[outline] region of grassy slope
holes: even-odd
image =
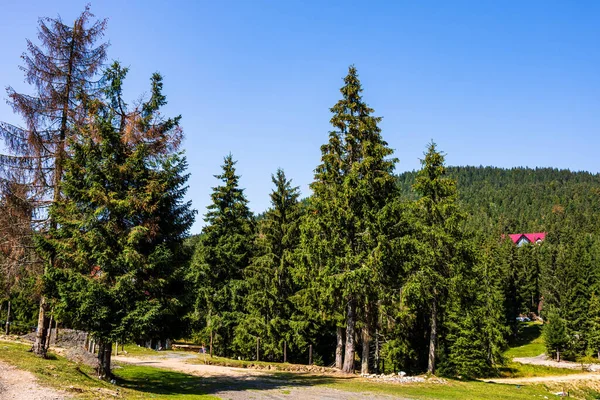
[[[508,349],[504,356],[509,358],[522,357],[535,357],[545,353],[546,351],[541,334],[543,325],[539,322],[530,322],[522,324],[517,340],[514,346]]]
[[[501,369],[501,373],[502,377],[511,378],[519,378],[530,377],[547,376],[566,375],[582,373],[582,371],[578,370],[567,369],[550,367],[513,362],[512,359],[516,357],[536,357],[545,353],[545,348],[542,336],[542,324],[539,322],[528,322],[521,324],[516,342],[504,354],[509,361],[505,367]]]

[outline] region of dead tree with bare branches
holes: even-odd
[[[25,80],[36,90],[34,95],[18,93],[11,87],[7,88],[9,103],[16,114],[22,118],[23,126],[0,122],[1,147],[7,149],[7,154],[0,154],[0,179],[7,184],[18,181],[27,187],[27,200],[31,206],[31,219],[32,233],[43,234],[56,224],[47,216],[47,207],[61,198],[60,184],[65,159],[69,156],[68,139],[77,134],[77,128],[83,121],[87,100],[99,94],[100,86],[96,79],[106,57],[107,42],[97,43],[103,36],[107,23],[106,19],[94,21],[88,5],[72,24],[67,24],[60,18],[40,18],[38,33],[39,45],[27,40],[27,51],[22,55]],[[46,336],[48,321],[47,312],[48,306],[42,290],[40,301],[37,335],[33,350],[39,356],[46,357]]]

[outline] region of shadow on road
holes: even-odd
[[[252,375],[239,377],[212,375],[207,378],[169,370],[139,367],[130,367],[125,370],[114,370],[117,380],[117,384],[122,387],[129,388],[148,393],[165,395],[170,394],[190,395],[215,394],[222,392],[238,392],[296,388],[330,384],[344,378],[308,375],[293,373],[277,373],[261,375]],[[139,370],[135,372],[135,376],[129,376],[132,369],[143,368],[143,373]]]

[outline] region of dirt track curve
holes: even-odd
[[[147,366],[172,370],[196,376],[210,378],[210,383],[209,393],[222,399],[241,400],[249,399],[260,400],[355,400],[365,399],[382,400],[403,399],[395,396],[369,393],[355,393],[322,386],[312,386],[308,383],[291,379],[276,379],[271,373],[248,369],[199,364],[193,364],[186,362],[191,358],[196,358],[196,355],[169,353],[162,354],[164,355],[140,358],[127,356],[113,356],[114,361],[136,365]],[[321,378],[323,383],[333,378],[325,376]]]
[[[43,387],[38,384],[34,375],[25,371],[19,370],[7,364],[0,362],[0,399],[5,400],[63,400],[69,398],[66,394],[58,392],[49,388]]]

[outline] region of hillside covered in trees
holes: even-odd
[[[302,201],[292,178],[279,168],[272,175],[271,207],[258,217],[253,214],[238,175],[234,155],[225,155],[221,168],[197,173],[215,174],[210,206],[201,212],[206,223],[200,236],[188,237],[197,212],[185,198],[189,174],[182,146],[181,116],[167,117],[160,112],[167,103],[160,73],[151,75],[149,94],[131,106],[124,101],[123,84],[130,71],[118,62],[106,63],[106,44],[101,42],[107,21],[95,21],[87,7],[71,28],[60,19],[40,19],[40,46],[30,45],[22,68],[37,95],[22,95],[9,88],[10,105],[24,120],[23,126],[1,123],[0,186],[0,304],[7,331],[25,332],[37,326],[34,354],[46,358],[48,328],[53,324],[87,331],[99,346],[99,377],[111,379],[111,353],[114,342],[188,340],[207,346],[211,356],[330,365],[346,373],[403,371],[470,377],[495,375],[504,364],[503,351],[519,331],[518,317],[525,314],[544,319],[544,336],[548,354],[573,359],[600,353],[600,298],[599,175],[550,169],[446,167],[445,156],[435,142],[426,143],[420,171],[395,175],[397,161],[379,125],[382,119],[366,102],[356,66],[350,65],[330,112],[330,132],[323,132],[320,162],[306,167],[314,172],[310,196]],[[547,232],[543,243],[516,247],[508,233]]]
[[[576,172],[551,168],[528,168],[520,167],[508,169],[494,167],[450,166],[447,170],[449,176],[456,180],[459,200],[464,209],[471,216],[469,225],[475,233],[480,233],[485,235],[545,231],[550,228],[550,223],[552,212],[561,209],[572,215],[574,224],[582,231],[598,233],[600,226],[597,222],[600,215],[600,175],[587,172]],[[415,196],[411,188],[417,172],[404,172],[398,176],[398,183],[403,194],[408,197]]]

